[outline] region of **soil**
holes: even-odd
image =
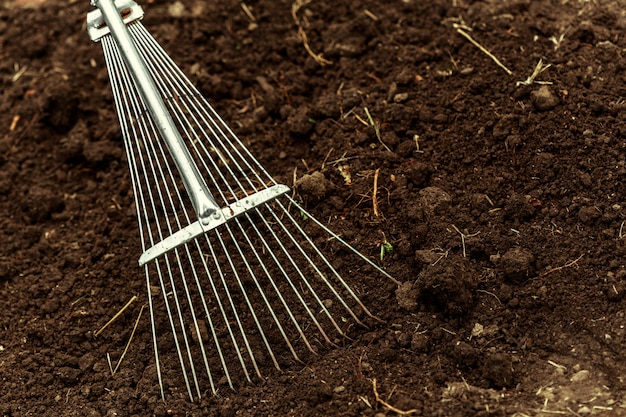
[[[0,416],[50,415],[77,416],[201,415],[218,416],[394,416],[481,416],[626,415],[625,305],[626,279],[626,109],[625,58],[626,2],[602,0],[418,0],[290,1],[263,0],[212,2],[195,0],[142,2],[147,27],[278,181],[297,185],[308,210],[319,219],[341,219],[343,236],[401,283],[373,273],[353,284],[364,290],[364,303],[385,322],[351,330],[350,339],[280,373],[263,364],[266,381],[242,385],[191,403],[185,392],[166,385],[166,400],[162,401],[156,380],[149,320],[143,315],[118,372],[111,376],[107,355],[115,363],[123,351],[147,296],[142,269],[137,267],[140,245],[127,168],[102,50],[85,33],[89,1],[15,0],[0,5],[0,240]],[[136,294],[139,298],[99,336],[94,334]],[[394,249],[380,256],[385,241]],[[543,71],[529,79],[540,61]]]

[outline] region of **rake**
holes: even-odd
[[[90,38],[101,43],[112,88],[131,176],[142,248],[139,264],[145,272],[155,362],[161,397],[165,399],[166,381],[172,391],[178,383],[184,384],[191,402],[210,391],[215,396],[222,385],[234,390],[239,380],[263,381],[261,368],[299,363],[305,355],[336,344],[355,323],[364,326],[363,319],[368,317],[378,320],[364,305],[322,250],[330,250],[343,257],[345,249],[388,278],[392,277],[306,211],[289,195],[290,188],[275,181],[181,71],[140,22],[144,12],[135,2],[128,0],[91,0],[96,9],[88,13],[87,25]],[[370,277],[360,266],[348,271],[360,280]],[[332,338],[327,328],[337,333]]]

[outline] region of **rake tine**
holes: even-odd
[[[119,81],[122,77],[119,70],[121,63],[119,55],[110,38],[103,38],[102,42],[105,59],[107,63],[107,68],[112,72],[111,79],[113,94],[117,109],[127,108],[127,100],[122,101],[119,93],[121,89],[116,87]],[[157,338],[156,336],[155,313],[149,276],[148,265],[144,266],[146,280],[151,326],[155,363],[160,390],[162,399],[164,397],[163,380],[159,358]],[[134,137],[137,138],[137,134],[132,123],[126,123],[125,116],[130,113],[123,111],[117,111],[120,124],[126,152],[130,168],[132,174],[135,171],[130,144],[130,140],[131,134],[128,128],[130,126]],[[138,222],[142,248],[146,247],[143,230],[142,221]],[[141,186],[135,180],[136,176],[131,174],[131,184],[136,193]],[[140,206],[136,203],[136,209],[137,219],[141,218]]]
[[[250,217],[246,215],[247,219],[250,223],[250,225],[256,233],[259,239],[263,244],[265,249],[281,272],[283,276],[311,319],[327,342],[332,344],[320,324],[298,290],[280,262],[259,230]],[[312,353],[317,354],[317,352],[313,349],[290,308],[288,306],[282,294],[278,288],[275,281],[265,267],[263,268],[270,282],[279,298],[283,304],[289,316],[306,346]],[[279,245],[281,243],[265,219],[262,220]],[[283,252],[290,261],[293,267],[297,268],[297,264],[293,260],[289,253],[282,247]],[[262,262],[256,250],[255,255],[259,258],[259,262]],[[247,235],[244,235],[251,246]],[[261,214],[257,208],[257,214]]]
[[[230,306],[233,311],[238,326],[247,351],[256,373],[259,378],[263,378],[255,358],[247,336],[242,324],[230,291],[227,282],[226,278],[221,266],[217,261],[217,257],[214,251],[213,246],[209,240],[208,235],[205,235],[206,242],[211,251],[211,257],[215,260],[215,264],[219,272],[220,278],[228,298]],[[233,274],[238,281],[239,279],[238,275],[233,267],[232,262],[229,255],[226,253]],[[219,241],[224,249],[224,242],[216,231],[216,233]]]
[[[239,245],[235,245],[240,255],[243,262],[245,263],[247,271],[253,280],[275,323],[284,340],[293,356],[298,362],[302,362],[293,347],[274,311],[263,290],[258,280],[247,259],[243,253]],[[254,252],[262,267],[262,268],[271,279],[270,275],[267,271],[263,262],[258,255],[258,254],[251,243],[249,248]],[[281,369],[276,360],[273,353],[269,347],[269,343],[267,346],[271,356],[277,369]],[[229,225],[227,225],[227,229],[229,232],[232,239],[235,240]],[[237,219],[234,220],[241,228],[241,225]],[[264,333],[261,329],[263,339],[266,340]],[[247,235],[244,232],[243,237],[247,239]],[[245,231],[242,227],[242,232]]]
[[[214,295],[225,323],[232,343],[245,375],[246,378],[250,383],[252,380],[245,364],[245,362],[242,356],[231,326],[227,318],[227,315],[216,288],[213,279],[210,274],[208,265],[204,256],[200,257],[204,270],[210,278],[209,281]],[[220,354],[223,368],[226,372],[226,376],[229,382],[229,386],[234,390],[228,369],[222,355]],[[195,242],[199,253],[202,253],[200,245],[196,238]],[[217,336],[213,327],[212,332],[216,344],[218,344]],[[216,263],[219,275],[223,278],[223,275],[218,263]],[[256,363],[251,351],[249,350],[252,362]],[[260,376],[260,371],[255,367],[258,376]],[[208,315],[208,309],[205,302],[205,310]],[[237,323],[240,324],[238,317],[237,318]],[[200,289],[200,284],[198,281],[198,286]],[[243,334],[243,330],[240,327],[240,329]]]
[[[140,116],[141,112],[140,109],[141,98],[137,94],[133,95],[129,92],[136,91],[132,87],[133,82],[125,71],[121,70],[122,61],[117,56],[112,64],[117,70],[121,88],[115,89],[115,91],[127,91],[130,97],[117,97],[118,104],[127,111],[122,114],[130,115],[134,114],[135,120],[141,120],[139,133],[134,129],[134,124],[130,123],[135,141],[138,146],[142,142],[145,149],[147,141],[145,134],[149,129],[145,123],[145,119]],[[170,303],[167,298],[167,293],[160,264],[156,263],[157,272],[161,286],[161,290],[167,311],[179,359],[183,373],[183,377],[190,397],[193,401],[193,396],[181,349],[171,311]],[[131,170],[135,172],[135,176],[139,178],[139,168],[134,161],[140,160],[144,178],[148,178],[145,160],[146,158],[141,151],[141,147],[137,146],[137,157],[135,157],[135,153],[130,145],[130,136],[128,136],[128,142],[129,162],[131,165]],[[147,186],[146,190],[150,198],[151,206],[156,218],[159,219],[156,214],[158,205],[154,201],[151,187]],[[178,315],[182,328],[184,328],[184,323],[174,285],[173,287]],[[142,209],[138,205],[138,209],[143,211],[143,215],[147,220],[148,214],[148,206],[142,199],[141,204]],[[199,386],[193,365],[191,360],[192,374],[199,396],[200,394]],[[167,265],[166,269],[169,273],[171,282],[173,285],[173,279],[169,265],[169,260],[166,256],[165,261]],[[143,195],[141,183],[137,183],[139,195]],[[188,341],[185,333],[183,333],[183,341],[188,348]],[[155,242],[150,234],[150,245]],[[159,229],[159,239],[163,239]],[[159,194],[161,193],[160,188],[157,187]],[[160,374],[158,379],[162,380]],[[164,207],[163,203],[160,207]]]

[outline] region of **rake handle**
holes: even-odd
[[[127,66],[151,117],[168,148],[198,217],[202,224],[208,224],[213,219],[218,219],[222,217],[221,209],[210,192],[206,183],[191,155],[170,114],[166,107],[154,81],[150,75],[146,65],[133,41],[131,36],[113,0],[92,0],[91,4],[99,9],[113,37],[116,41],[123,59]]]

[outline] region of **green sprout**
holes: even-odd
[[[380,249],[380,260],[383,261],[384,257],[389,254],[393,251],[393,247],[391,243],[387,240],[385,235],[381,230],[380,232],[382,235],[382,240],[377,243],[377,247],[381,248]]]
[[[380,244],[380,259],[382,262],[385,256],[385,255],[389,254],[393,251],[393,247],[390,242],[385,241]]]

